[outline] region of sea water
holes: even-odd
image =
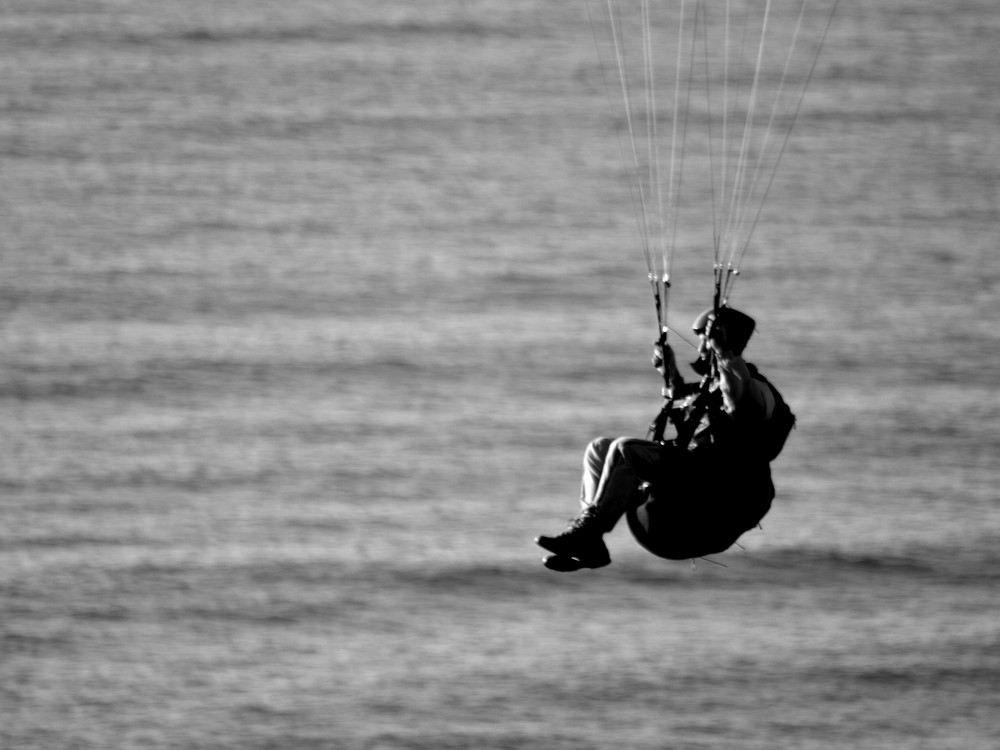
[[[613,566],[566,576],[542,569],[533,536],[558,531],[576,510],[582,450],[594,435],[640,435],[659,406],[659,382],[648,361],[656,322],[586,5],[574,2],[199,2],[8,0],[0,11],[0,417],[0,747],[21,750],[140,748],[521,749],[994,749],[1000,739],[1000,502],[996,227],[1000,212],[1000,22],[990,1],[842,3],[732,300],[759,320],[749,354],[791,402],[800,423],[774,468],[778,497],[760,528],[714,559],[671,563],[644,553],[621,524],[609,537]],[[711,300],[711,259],[695,240],[682,243],[669,313],[679,330]],[[682,362],[692,351],[673,338]]]

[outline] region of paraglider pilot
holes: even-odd
[[[666,402],[661,416],[677,435],[665,440],[651,425],[652,439],[598,437],[590,443],[584,455],[580,514],[564,532],[554,536],[538,536],[535,542],[552,554],[544,560],[545,567],[562,572],[603,567],[612,561],[602,537],[625,515],[639,543],[654,554],[670,559],[686,559],[724,551],[768,512],[774,493],[769,464],[781,449],[795,419],[778,392],[742,355],[755,326],[754,319],[734,309],[725,306],[703,312],[692,325],[699,338],[699,357],[691,366],[703,378],[701,383],[685,383],[678,372],[674,352],[666,344],[654,346],[653,364],[664,377]]]

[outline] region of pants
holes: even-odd
[[[582,513],[598,518],[604,532],[609,532],[627,510],[640,504],[646,499],[644,492],[640,491],[640,485],[655,478],[658,465],[663,466],[665,447],[659,443],[636,438],[618,438],[598,437],[590,443],[584,455],[581,494]]]

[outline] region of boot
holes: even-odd
[[[544,561],[545,566],[551,569],[567,572],[584,568],[598,568],[608,565],[611,561],[609,552],[602,538],[604,531],[596,516],[585,511],[563,532],[554,536],[538,536],[534,542],[554,555]]]

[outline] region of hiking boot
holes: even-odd
[[[608,565],[611,561],[609,552],[603,540],[603,533],[598,527],[595,517],[585,515],[575,520],[567,530],[555,536],[538,536],[535,541],[539,546],[553,553],[556,558],[568,558],[579,562],[578,567],[553,567],[554,565],[567,566],[571,564],[562,560],[549,562],[553,558],[547,558],[545,566],[555,570],[569,571],[584,568],[598,568]]]

